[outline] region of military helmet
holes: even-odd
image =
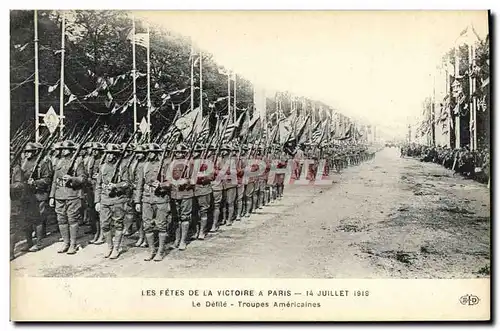
[[[148,147],[147,144],[145,144],[139,145],[141,144],[137,145],[135,149],[135,153],[143,153],[147,152]]]
[[[85,143],[82,149],[89,149],[93,148],[94,144],[93,142],[88,142],[86,143]]]
[[[136,147],[134,143],[130,143],[127,147],[127,142],[126,144],[125,142],[120,144],[120,149],[123,150],[126,148],[128,148],[125,150],[130,151],[134,151]]]
[[[61,145],[60,149],[72,150],[76,150],[78,148],[77,144],[76,144],[71,140],[65,140]]]
[[[35,151],[43,149],[43,147],[40,143],[34,142],[28,142],[26,146],[25,147],[24,151],[28,152],[33,151]]]
[[[177,144],[175,148],[175,152],[187,152],[188,150],[188,149],[187,145],[183,143],[178,143],[180,144]]]
[[[147,147],[146,151],[149,152],[155,152],[157,153],[162,152],[161,146],[156,143],[151,143],[146,145]]]
[[[105,150],[105,148],[104,144],[99,142],[95,142],[92,147],[93,150]]]
[[[53,150],[60,150],[62,146],[62,142],[55,142],[52,147]]]
[[[120,153],[122,150],[118,144],[114,144],[111,143],[107,144],[105,152],[108,153]]]
[[[194,150],[198,152],[204,151],[205,149],[205,148],[202,143],[198,143],[195,145],[195,149]]]

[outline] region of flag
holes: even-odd
[[[132,41],[133,42],[135,38],[135,43],[135,44],[146,48],[149,48],[149,34],[147,33],[136,33],[134,38],[133,37],[131,32],[127,38],[127,39]]]
[[[201,110],[199,107],[191,111],[190,111],[183,116],[177,119],[175,123],[175,127],[181,132],[183,138],[186,139],[190,136],[194,129],[201,125],[202,117]]]
[[[73,94],[71,94],[68,101],[65,103],[65,106],[69,105],[72,101],[76,100],[78,98]]]

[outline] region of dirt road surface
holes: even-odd
[[[211,234],[203,241],[192,241],[186,251],[171,250],[162,262],[143,262],[145,249],[132,247],[134,238],[125,240],[126,250],[117,260],[104,259],[105,246],[85,245],[76,255],[56,254],[59,243],[54,234],[49,245],[40,252],[23,254],[10,263],[15,276],[69,277],[215,277],[352,278],[467,278],[490,277],[490,192],[485,185],[465,179],[435,164],[422,163],[417,160],[399,157],[399,150],[387,148],[378,153],[373,160],[345,169],[342,174],[332,174],[332,186],[289,186],[285,188],[285,197],[231,227],[223,227],[219,233]],[[81,242],[87,242],[89,238],[82,235]]]

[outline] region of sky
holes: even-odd
[[[144,19],[191,38],[200,48],[213,54],[218,63],[237,72],[261,88],[283,91],[325,102],[338,111],[362,123],[376,125],[379,132],[384,132],[388,135],[399,136],[406,134],[408,124],[414,124],[422,112],[422,102],[426,96],[432,96],[434,75],[444,53],[452,47],[465,27],[472,24],[479,37],[484,38],[488,32],[487,11],[415,11],[409,12],[385,11],[301,11],[241,11],[237,12],[205,11],[165,12],[136,12],[138,19]]]

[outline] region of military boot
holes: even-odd
[[[113,247],[113,249],[111,255],[108,257],[111,259],[117,259],[119,256],[121,252],[121,243],[123,235],[123,232],[119,230],[116,230],[114,234]]]
[[[176,226],[175,233],[175,239],[174,243],[169,247],[173,249],[174,249],[179,247],[181,236],[181,222],[178,222]]]
[[[138,230],[139,234],[139,237],[137,241],[134,245],[136,247],[141,247],[143,244],[145,240],[145,235],[144,230],[142,224],[141,225]]]
[[[36,228],[36,243],[28,250],[31,252],[35,252],[40,250],[42,245],[42,243],[44,236],[43,229],[43,225],[37,225]]]
[[[70,246],[70,240],[69,225],[67,224],[63,224],[65,225],[59,225],[59,228],[61,236],[63,240],[63,244],[59,250],[56,252],[61,253],[66,253],[68,250]]]
[[[89,244],[96,244],[96,243],[101,235],[101,230],[99,225],[96,225],[93,240],[92,238],[89,242]]]
[[[109,258],[113,250],[113,239],[112,232],[110,231],[108,231],[103,234],[106,240],[107,246],[108,244],[108,249],[105,255],[104,254],[104,258]]]
[[[153,260],[157,262],[162,261],[164,256],[165,250],[165,245],[167,237],[167,233],[165,232],[159,232],[159,245],[158,250]]]
[[[181,223],[181,235],[179,247],[179,250],[185,250],[187,246],[187,243],[186,243],[189,227],[189,221],[184,221],[182,222]]]
[[[93,244],[98,245],[104,244],[105,242],[104,233],[100,224],[99,222],[98,227],[98,233],[96,233],[96,239],[93,243]]]
[[[203,212],[205,213],[201,215],[200,224],[199,229],[200,227],[199,233],[197,238],[200,240],[204,240],[206,235],[206,230],[208,222],[208,216],[206,212]]]
[[[154,241],[154,233],[152,232],[145,234],[146,240],[148,244],[149,247],[148,252],[146,258],[144,258],[144,261],[151,261],[155,256],[156,251]]]
[[[213,212],[213,221],[212,226],[210,230],[210,232],[217,232],[219,227],[219,222],[220,210],[219,208],[215,208]]]
[[[79,226],[77,222],[76,224],[72,224],[69,226],[70,240],[70,246],[67,252],[67,254],[74,255],[72,254],[76,254],[77,250],[77,238],[78,228]]]

